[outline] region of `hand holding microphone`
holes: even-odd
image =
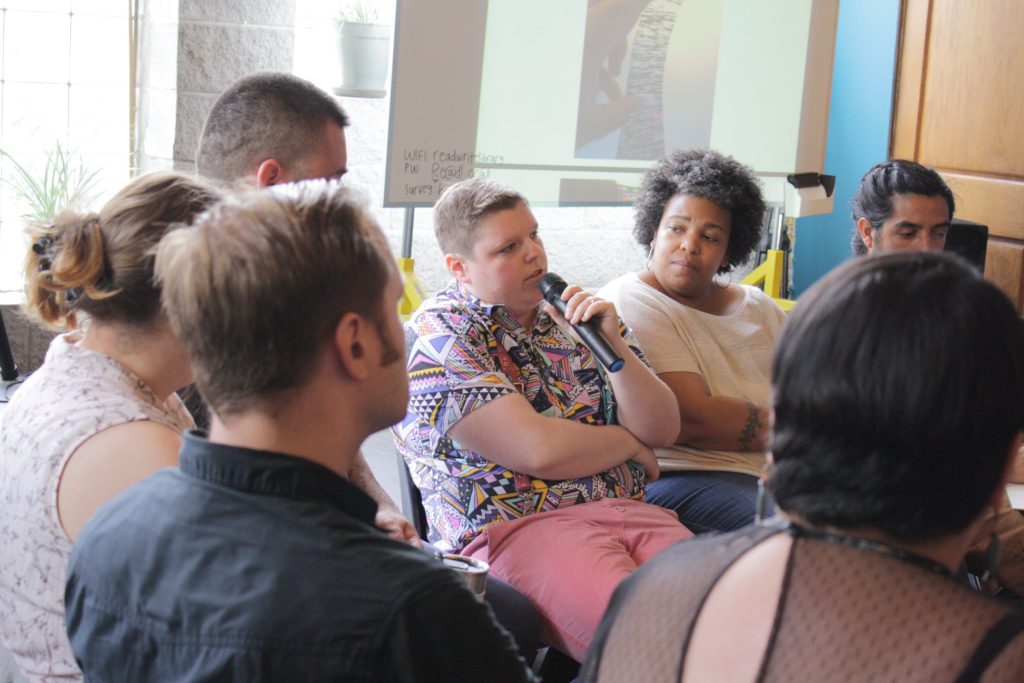
[[[606,368],[611,372],[616,372],[622,369],[624,361],[607,340],[594,319],[570,324],[583,342]],[[567,286],[566,282],[556,274],[549,272],[542,276],[538,282],[538,287],[544,299],[553,306],[564,316],[567,308],[566,303],[561,297]]]

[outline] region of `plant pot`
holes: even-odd
[[[338,32],[339,48],[342,71],[341,85],[334,90],[337,94],[354,97],[385,97],[390,50],[389,49],[391,29],[387,24],[369,24],[346,21],[340,24]]]

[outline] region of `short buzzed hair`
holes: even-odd
[[[348,125],[348,117],[335,99],[308,81],[285,72],[261,72],[244,77],[230,86],[218,97],[208,116],[202,133],[196,158],[197,171],[201,176],[226,182],[232,182],[253,174],[262,161],[272,158],[291,168],[312,155],[322,143],[325,123],[332,121],[342,128]]]
[[[473,234],[482,219],[499,211],[516,208],[519,204],[528,205],[528,201],[522,194],[505,184],[487,177],[473,177],[454,184],[445,189],[434,206],[434,230],[440,248],[444,254],[457,253],[469,258],[475,241]]]
[[[154,272],[163,286],[163,301],[171,326],[191,357],[197,386],[216,414],[233,415],[273,399],[279,392],[304,385],[313,370],[318,357],[343,315],[354,311],[378,325],[382,324],[382,296],[392,271],[387,241],[360,199],[337,181],[311,180],[233,194],[197,218],[191,228],[174,231],[160,242]]]

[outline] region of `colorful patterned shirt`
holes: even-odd
[[[430,527],[429,540],[443,550],[460,550],[489,525],[537,513],[612,497],[644,498],[644,471],[633,461],[590,476],[572,480],[550,481],[507,469],[460,445],[448,435],[452,426],[465,416],[494,399],[515,391],[523,395],[539,414],[576,420],[588,425],[614,425],[616,409],[612,390],[592,353],[541,311],[532,329],[527,331],[505,306],[485,303],[455,283],[424,303],[406,325],[410,398],[407,418],[392,428],[393,437],[421,492]],[[647,363],[640,350],[632,343],[630,333],[622,325],[621,332],[635,354]]]

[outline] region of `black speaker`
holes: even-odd
[[[5,325],[3,319],[2,312],[0,312],[0,379],[5,382],[16,380],[19,376],[19,371],[12,353]]]
[[[974,222],[961,219],[953,219],[946,237],[944,251],[955,253],[965,259],[980,272],[984,272],[988,234],[988,227]]]

